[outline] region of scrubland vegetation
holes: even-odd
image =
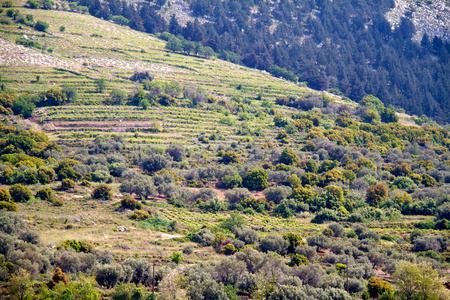
[[[331,94],[317,92],[263,73],[220,61],[212,55],[207,58],[165,49],[166,42],[109,22],[83,15],[59,11],[29,9],[13,6],[22,15],[30,13],[29,22],[43,18],[47,24],[47,34],[40,38],[41,50],[33,49],[26,53],[43,55],[56,65],[50,67],[2,66],[0,145],[0,261],[1,294],[17,299],[156,299],[277,299],[449,299],[450,159],[450,135],[448,130],[425,118],[408,117],[384,106],[378,98],[368,94],[358,104]],[[26,31],[37,35],[35,23],[26,26],[10,17],[11,24],[2,25],[1,42],[13,41]],[[113,69],[103,63],[108,55],[114,58],[111,63],[150,61],[153,67]],[[100,45],[82,46],[99,37],[122,47],[107,49]],[[79,20],[84,20],[86,28],[98,28],[87,37],[77,33]],[[68,53],[64,47],[72,37],[80,37]],[[62,62],[72,65],[66,69],[55,66]],[[85,58],[75,59],[83,51]],[[30,0],[27,7],[37,6]]]

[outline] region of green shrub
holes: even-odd
[[[135,210],[133,214],[129,218],[137,221],[143,221],[151,217],[151,216],[147,211],[141,210]]]
[[[384,234],[379,237],[384,240],[391,241],[391,242],[395,242],[398,238],[400,236],[396,235]]]
[[[46,167],[40,167],[37,172],[37,176],[40,183],[43,184],[47,184],[54,181],[56,177],[55,171],[53,169]]]
[[[242,178],[237,172],[233,171],[232,174],[223,176],[221,180],[224,186],[225,187],[229,189],[241,186],[242,182]]]
[[[71,189],[75,188],[75,182],[71,179],[67,178],[63,178],[65,179],[61,180],[61,188],[63,191],[67,191]]]
[[[0,210],[14,211],[18,211],[18,205],[16,203],[7,201],[0,201]]]
[[[142,204],[138,201],[133,198],[134,197],[128,196],[124,196],[122,200],[121,201],[121,206],[124,208],[133,210],[138,209],[142,209]]]
[[[14,202],[26,202],[31,199],[32,195],[32,194],[31,190],[27,187],[22,185],[23,184],[16,184],[12,186],[11,186],[9,190],[9,192]]]
[[[119,25],[121,25],[128,26],[129,20],[122,16],[118,15],[116,16],[112,16],[111,19],[113,22]]]
[[[181,263],[183,261],[183,257],[181,252],[175,252],[170,255],[170,257],[171,261],[177,264],[177,265]]]
[[[21,45],[28,47],[33,47],[38,49],[42,49],[42,47],[38,42],[30,40],[21,39],[17,39],[16,42],[16,44]]]
[[[12,200],[11,196],[8,190],[4,188],[0,188],[0,201],[11,202]]]
[[[26,2],[26,6],[32,9],[38,9],[40,6],[38,1],[34,0],[29,0]]]
[[[113,198],[112,189],[109,185],[105,184],[101,184],[94,188],[94,189],[91,194],[92,198],[96,199],[107,200],[112,200]]]
[[[92,251],[94,247],[93,246],[92,244],[83,241],[71,240],[67,240],[58,246],[57,245],[57,249],[66,248],[71,248],[75,250],[77,252],[81,252],[88,253]]]
[[[291,258],[291,260],[288,265],[291,267],[302,265],[307,265],[309,264],[309,260],[303,255],[299,254],[294,254]]]
[[[35,27],[34,25],[35,30],[39,31],[46,32],[49,27],[49,24],[43,21],[39,20],[38,20],[35,25]]]
[[[40,190],[36,193],[36,198],[39,198],[44,201],[53,201],[54,199],[53,190],[47,187]]]
[[[267,180],[268,178],[267,171],[263,169],[252,169],[248,171],[244,174],[243,181],[243,185],[250,190],[260,190],[264,189],[268,187],[268,183]]]
[[[193,253],[194,251],[193,252],[193,247],[191,246],[188,246],[184,247],[182,252],[184,253],[182,254],[186,254],[189,255]]]

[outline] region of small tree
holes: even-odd
[[[409,262],[402,261],[397,265],[396,270],[392,277],[398,290],[401,299],[441,299],[438,295],[444,292],[444,287],[441,285],[439,275],[436,270],[433,269],[430,264],[423,262],[417,265]]]
[[[240,215],[237,213],[231,213],[229,218],[228,218],[223,221],[222,222],[221,227],[227,229],[231,231],[236,227],[236,228],[240,227],[245,224],[245,219]]]
[[[252,169],[248,171],[244,175],[243,179],[243,183],[244,187],[246,187],[251,190],[261,190],[265,188],[267,188],[268,184],[267,178],[268,179],[267,171],[263,169]]]
[[[299,233],[289,232],[285,234],[284,233],[283,237],[289,244],[288,249],[288,253],[294,253],[297,246],[302,245],[306,244],[305,243],[302,238],[302,237]]]
[[[112,189],[109,185],[105,184],[101,184],[94,188],[91,195],[94,199],[111,200],[113,199]]]
[[[230,164],[239,163],[240,161],[240,156],[237,152],[233,150],[225,151],[222,150],[218,152],[218,155],[222,157],[221,158],[220,162],[226,164]]]
[[[332,223],[327,226],[327,227],[333,231],[334,235],[334,237],[341,237],[345,235],[345,230],[343,226],[337,223]]]
[[[319,236],[312,236],[307,238],[308,245],[311,246],[315,246],[317,253],[320,249],[321,248],[329,248],[330,244],[330,240],[325,236],[321,235]]]
[[[183,261],[183,257],[181,252],[173,252],[170,256],[171,261],[177,264],[177,265],[181,263]]]
[[[98,284],[105,287],[109,289],[115,286],[123,276],[123,270],[121,266],[119,265],[105,265],[98,268],[95,274],[95,278]]]
[[[369,204],[370,205],[376,207],[382,202],[386,200],[388,196],[388,189],[384,184],[380,183],[377,184],[372,186],[371,186],[367,189],[366,200]]]

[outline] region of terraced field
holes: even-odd
[[[16,88],[25,91],[35,91],[53,85],[80,84],[80,103],[101,102],[99,95],[92,95],[94,79],[103,78],[108,80],[108,87],[103,96],[108,94],[109,90],[116,87],[130,90],[135,83],[128,80],[135,70],[144,70],[149,71],[161,80],[175,81],[188,85],[200,86],[209,92],[222,96],[240,95],[245,96],[253,96],[261,92],[269,98],[281,94],[301,94],[309,91],[292,83],[274,78],[265,72],[246,68],[216,59],[207,59],[200,57],[169,53],[164,48],[165,42],[153,36],[89,16],[61,11],[56,13],[43,10],[32,10],[18,7],[22,14],[32,14],[35,20],[45,20],[51,25],[47,33],[43,34],[33,29],[16,25],[0,25],[0,37],[2,41],[0,48],[0,62],[4,81],[8,83],[23,83]],[[36,39],[45,49],[52,49],[52,53],[42,50],[26,48],[13,43],[25,34]],[[44,79],[38,84],[35,80],[38,74]],[[48,68],[44,71],[40,68],[33,71],[33,66]],[[59,32],[59,26],[65,26],[65,32]],[[235,87],[242,84],[242,90],[237,91]]]
[[[16,5],[23,15],[30,14],[37,20],[45,20],[50,26],[47,33],[37,32],[32,28],[16,25],[0,25],[0,70],[2,83],[20,92],[31,93],[45,91],[52,87],[75,86],[78,93],[78,99],[69,105],[52,108],[43,108],[36,110],[33,120],[39,123],[45,131],[60,142],[73,144],[73,139],[86,142],[92,140],[99,135],[107,135],[121,132],[134,143],[141,144],[166,145],[174,142],[188,145],[199,144],[198,137],[202,135],[218,134],[221,140],[210,143],[237,142],[249,138],[235,132],[232,127],[219,123],[224,116],[220,107],[203,107],[193,108],[184,100],[179,100],[178,107],[151,107],[146,110],[130,106],[107,106],[102,103],[113,89],[120,89],[131,95],[140,85],[129,79],[135,71],[149,71],[158,80],[179,82],[185,87],[202,88],[205,92],[225,101],[233,97],[248,99],[249,106],[267,112],[261,106],[261,101],[254,100],[258,94],[264,100],[274,101],[277,95],[304,95],[315,91],[287,81],[276,78],[265,72],[247,68],[214,58],[208,59],[201,57],[170,53],[164,49],[166,42],[153,36],[86,15],[62,11],[32,10]],[[250,137],[253,142],[262,143],[273,139],[275,133],[269,128],[274,115],[266,114],[264,119],[253,117],[245,122],[234,116],[229,117],[237,124],[254,129],[260,127],[264,135]],[[15,41],[25,36],[41,43],[43,50],[16,45]],[[101,78],[106,79],[106,89],[98,93],[95,81]],[[277,113],[288,112],[289,108],[276,106]],[[59,32],[60,26],[65,26],[65,32]]]

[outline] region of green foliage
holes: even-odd
[[[154,300],[157,298],[152,294],[146,292],[146,288],[140,285],[136,286],[136,284],[132,283],[125,283],[119,282],[114,288],[110,295],[112,300]]]
[[[221,157],[220,162],[226,164],[230,164],[239,163],[240,161],[240,156],[236,151],[232,150],[226,151],[220,150],[217,154]]]
[[[242,185],[242,177],[237,172],[233,171],[230,175],[225,175],[221,180],[224,186],[225,187],[229,189],[232,188],[238,187]]]
[[[35,25],[35,27],[34,25],[35,30],[39,31],[46,32],[49,27],[49,24],[47,22],[40,20],[38,20]]]
[[[114,23],[125,26],[128,26],[129,22],[129,20],[122,16],[118,15],[119,16],[112,16],[111,19]]]
[[[11,0],[7,0],[2,3],[2,7],[12,7],[13,3]]]
[[[181,252],[173,252],[170,256],[171,261],[177,264],[177,265],[181,263],[183,260],[184,259]]]
[[[51,290],[56,284],[60,283],[67,284],[69,283],[69,280],[66,274],[58,267],[56,267],[54,271],[54,273],[51,280],[50,280],[47,285]]]
[[[291,267],[302,265],[307,265],[309,264],[309,260],[303,255],[299,254],[295,254],[291,257],[291,261],[287,264]]]
[[[19,97],[19,99],[15,101],[13,106],[12,109],[15,115],[22,115],[23,118],[30,118],[35,108],[35,106],[30,100],[27,96],[23,95]]]
[[[22,185],[23,184],[14,184],[16,185],[12,185],[9,189],[9,192],[14,202],[26,202],[31,199],[32,195],[32,194],[31,190],[27,187]]]
[[[235,246],[231,243],[230,244],[226,244],[224,247],[223,251],[225,255],[232,255],[238,251]]]
[[[238,228],[245,224],[245,219],[238,213],[230,213],[230,217],[229,217],[222,221],[222,222],[220,225],[221,227],[230,231],[232,231],[235,229],[233,228]]]
[[[439,275],[428,263],[423,262],[417,265],[409,262],[401,261],[398,264],[392,278],[398,290],[400,297],[407,299],[439,299],[438,295],[442,293],[444,288],[440,283]]]
[[[97,79],[95,82],[95,84],[97,87],[97,92],[99,93],[103,93],[103,92],[106,88],[107,87],[106,80],[102,78],[101,79]]]
[[[322,234],[327,237],[333,237],[334,235],[334,233],[332,229],[328,228],[324,228],[322,231]]]
[[[365,111],[361,117],[361,120],[364,122],[372,124],[375,122],[382,120],[380,116],[376,111],[369,109]]]
[[[287,241],[288,241],[289,245],[287,249],[288,253],[294,253],[297,246],[306,244],[304,243],[302,236],[298,233],[290,232],[283,234],[283,238]]]
[[[109,289],[115,286],[123,276],[123,271],[121,266],[119,265],[103,265],[96,270],[95,274],[95,278],[98,284]]]
[[[4,188],[0,188],[0,201],[9,202],[13,201],[12,200],[12,198],[8,190]]]
[[[94,249],[93,245],[87,242],[74,240],[67,240],[57,246],[57,249],[66,248],[71,248],[75,250],[77,252],[89,253],[90,252]]]
[[[42,48],[41,44],[36,41],[30,40],[21,39],[17,39],[16,42],[17,45],[21,45],[32,48],[42,49]]]
[[[0,210],[13,211],[13,212],[18,211],[18,205],[16,203],[7,201],[0,201]]]
[[[42,286],[38,293],[34,298],[38,300],[53,299],[80,299],[99,300],[101,297],[100,292],[95,288],[96,284],[90,279],[84,277],[80,277],[78,281],[72,281],[67,284],[63,283],[56,284],[51,290],[45,285]]]
[[[52,202],[54,199],[53,190],[47,187],[40,190],[36,193],[36,198],[38,198],[44,201],[48,201]]]
[[[147,211],[143,210],[135,210],[131,216],[128,218],[138,221],[144,221],[151,217],[151,216]]]
[[[336,269],[339,275],[344,276],[345,272],[346,272],[347,266],[346,264],[338,263],[336,265]]]
[[[170,221],[161,217],[157,216],[155,217],[149,218],[145,220],[138,223],[138,226],[142,228],[147,229],[158,231],[162,231],[166,229],[170,224]]]
[[[382,202],[386,200],[388,196],[388,189],[384,184],[380,183],[375,185],[371,186],[367,189],[366,200],[369,204],[370,205],[376,207]]]
[[[286,70],[286,68],[281,68],[278,66],[274,64],[269,70],[270,74],[276,77],[284,78],[284,79],[292,81],[296,83],[298,82],[298,77],[291,71]]]
[[[398,122],[399,118],[396,114],[395,111],[389,108],[382,108],[380,111],[380,113],[381,121],[385,123],[394,123]]]
[[[303,202],[307,203],[311,201],[314,198],[315,194],[314,192],[307,188],[301,187],[297,187],[299,188],[294,188],[291,195],[288,198],[294,199],[297,202]]]
[[[279,161],[281,163],[288,165],[293,165],[299,162],[299,159],[297,155],[293,150],[288,148],[284,148],[283,151],[280,156]]]
[[[75,183],[72,179],[66,178],[61,180],[61,189],[65,191],[67,191],[71,189],[75,188],[76,184]]]
[[[389,282],[382,280],[381,278],[371,277],[368,281],[367,287],[368,289],[369,295],[373,298],[378,298],[382,295],[387,293],[389,294],[393,294],[393,290]]]
[[[138,209],[142,209],[142,207],[143,207],[141,203],[130,196],[124,196],[122,200],[121,201],[121,206],[124,208],[133,210]]]
[[[112,89],[110,93],[108,98],[106,100],[106,104],[111,105],[121,105],[125,104],[126,100],[127,100],[127,96],[126,92],[118,89]]]
[[[94,188],[91,194],[91,196],[95,199],[108,200],[112,200],[113,198],[112,188],[109,185],[105,184],[100,184]]]
[[[46,184],[50,183],[54,181],[56,177],[56,174],[54,170],[50,168],[46,167],[40,167],[37,171],[37,177],[40,183],[42,184]]]
[[[251,190],[261,190],[268,187],[267,177],[267,171],[263,169],[252,169],[248,171],[244,174],[243,181],[243,186]]]

